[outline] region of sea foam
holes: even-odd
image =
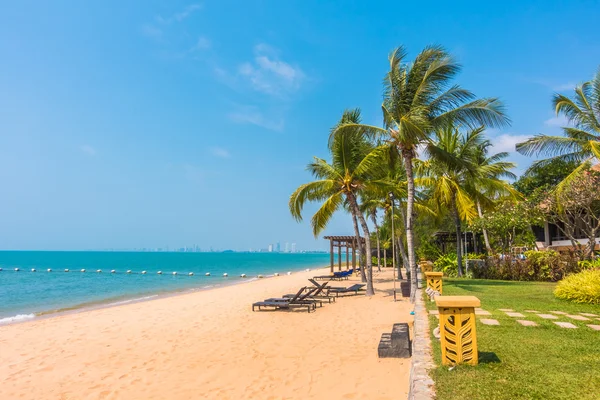
[[[19,321],[32,319],[35,318],[35,314],[19,314],[11,317],[1,318],[0,319],[0,325]]]

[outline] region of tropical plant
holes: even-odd
[[[577,86],[572,98],[559,94],[554,95],[552,101],[557,116],[564,115],[571,126],[563,127],[563,136],[552,136],[540,134],[516,145],[516,150],[525,155],[534,155],[545,154],[551,156],[551,158],[535,161],[529,171],[545,166],[557,160],[561,160],[567,163],[575,162],[579,164],[556,188],[560,191],[564,190],[566,184],[591,163],[600,160],[600,68],[593,79]]]
[[[386,184],[380,180],[383,151],[382,147],[375,147],[359,134],[340,135],[330,142],[331,163],[319,158],[315,157],[313,162],[306,167],[317,180],[301,185],[291,196],[289,202],[289,209],[296,220],[301,221],[303,207],[307,201],[323,202],[321,206],[311,219],[312,232],[316,237],[327,225],[334,213],[347,201],[353,214],[358,220],[364,233],[366,260],[367,295],[373,295],[372,269],[370,235],[367,223],[359,208],[358,198],[363,191],[375,193],[378,187]],[[345,111],[341,121],[345,121],[358,115],[358,111]]]
[[[440,215],[447,209],[453,221],[456,232],[456,249],[458,276],[462,276],[463,272],[462,253],[462,221],[470,223],[477,217],[477,213],[481,210],[481,204],[490,205],[499,194],[515,192],[511,186],[499,177],[513,175],[507,170],[515,165],[500,160],[506,156],[502,153],[487,158],[486,152],[489,142],[485,139],[483,127],[472,129],[463,134],[457,127],[448,127],[441,130],[436,131],[426,147],[425,154],[429,157],[425,160],[418,160],[416,164],[417,177],[416,182],[427,189],[434,207]]]
[[[409,267],[411,271],[411,302],[415,299],[417,284],[415,249],[413,237],[415,194],[415,186],[413,168],[413,161],[417,154],[418,146],[427,140],[431,132],[454,123],[472,127],[481,125],[496,127],[506,125],[508,120],[498,99],[494,98],[476,99],[474,94],[456,85],[451,85],[452,80],[460,70],[460,66],[441,46],[428,46],[420,53],[411,64],[406,62],[407,53],[403,46],[393,50],[389,57],[390,68],[384,80],[384,99],[382,105],[384,128],[359,124],[342,124],[334,133],[339,134],[352,133],[359,129],[366,135],[383,138],[395,147],[402,157],[407,177],[406,233]]]
[[[554,292],[555,296],[561,299],[568,300],[577,303],[600,304],[600,269],[589,269],[576,274],[568,276],[557,284]]]

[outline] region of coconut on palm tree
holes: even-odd
[[[383,138],[393,144],[402,157],[407,176],[407,188],[406,231],[409,265],[411,272],[411,302],[415,299],[417,284],[415,252],[413,235],[415,194],[413,163],[419,146],[427,141],[431,132],[454,123],[470,126],[483,126],[497,127],[506,125],[509,121],[504,113],[502,103],[496,98],[477,99],[473,93],[456,85],[451,85],[452,80],[460,70],[460,66],[441,46],[428,46],[419,54],[411,64],[406,62],[407,53],[403,47],[396,48],[389,56],[390,68],[384,79],[384,99],[382,105],[384,128],[369,125],[343,124],[335,130],[334,134],[343,134],[359,130],[366,135]]]
[[[572,98],[558,93],[554,95],[552,101],[557,116],[564,115],[571,126],[562,127],[563,136],[537,135],[515,146],[519,153],[526,155],[548,155],[550,158],[534,162],[528,171],[532,171],[537,167],[542,167],[556,160],[561,160],[567,162],[576,162],[580,165],[556,187],[560,191],[565,188],[569,182],[592,164],[600,160],[600,67],[593,79],[577,86],[574,90]]]
[[[361,225],[365,240],[365,252],[367,256],[365,261],[367,285],[366,294],[373,295],[372,267],[370,235],[367,222],[359,207],[359,197],[363,191],[376,192],[377,188],[386,185],[378,179],[381,175],[382,157],[384,153],[382,147],[376,147],[359,134],[352,135],[348,134],[336,138],[330,142],[330,148],[332,159],[331,163],[319,158],[315,157],[313,162],[308,165],[308,169],[317,180],[302,185],[290,196],[289,207],[294,218],[302,221],[302,210],[307,201],[323,202],[321,206],[311,219],[311,224],[315,237],[324,230],[334,213],[342,207],[345,201],[349,204],[351,211]],[[341,119],[348,118],[348,111]]]

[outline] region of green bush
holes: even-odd
[[[595,260],[588,260],[580,261],[579,264],[582,269],[587,269],[600,268],[600,258],[596,258]]]
[[[576,274],[570,275],[557,284],[557,286],[554,292],[555,296],[561,299],[568,300],[578,303],[600,304],[600,269],[592,269],[590,270],[586,270]]]
[[[454,253],[448,253],[450,254],[441,255],[434,263],[434,270],[439,272],[443,272],[445,276],[450,277],[457,277],[458,273],[458,266],[457,255]]]
[[[493,257],[489,257],[482,263],[475,263],[472,267],[473,277],[483,279],[492,279],[522,281],[550,281],[555,282],[560,280],[570,274],[580,272],[583,268],[574,254],[561,254],[550,250],[548,251],[529,251],[525,253],[526,259],[522,259],[509,256],[502,257],[498,256]]]

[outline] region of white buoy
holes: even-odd
[[[287,275],[291,275],[292,273],[293,272],[289,271],[288,270]]]
[[[37,269],[33,268],[32,267],[31,272],[36,272],[36,270]]]
[[[145,274],[146,274],[146,271],[143,271],[140,273]]]
[[[81,269],[81,272],[86,272],[86,270],[85,269]]]
[[[224,273],[223,276],[224,277],[228,277],[228,273]]]
[[[311,270],[309,269],[304,270],[307,272],[308,272]]]
[[[246,276],[246,274],[241,274],[240,276],[241,278],[245,278]]]
[[[49,268],[48,270],[47,268],[47,272],[52,272],[52,269]]]
[[[132,271],[131,270],[127,270],[127,274],[131,274]]]
[[[158,271],[157,274],[161,275],[162,273],[162,271]]]
[[[191,272],[187,275],[192,276],[195,274],[192,272]]]
[[[64,272],[69,272],[69,269],[65,269]]]
[[[274,273],[274,276],[278,276],[281,274],[278,273]]]
[[[206,276],[210,276],[210,273],[208,272],[204,275]]]
[[[15,272],[19,272],[21,270],[19,268],[15,268],[14,270]]]
[[[103,271],[99,269],[95,272],[100,273]]]
[[[112,271],[111,269],[111,273],[113,273],[113,274],[117,272],[113,269]]]
[[[177,275],[177,272],[173,272],[172,275]]]

